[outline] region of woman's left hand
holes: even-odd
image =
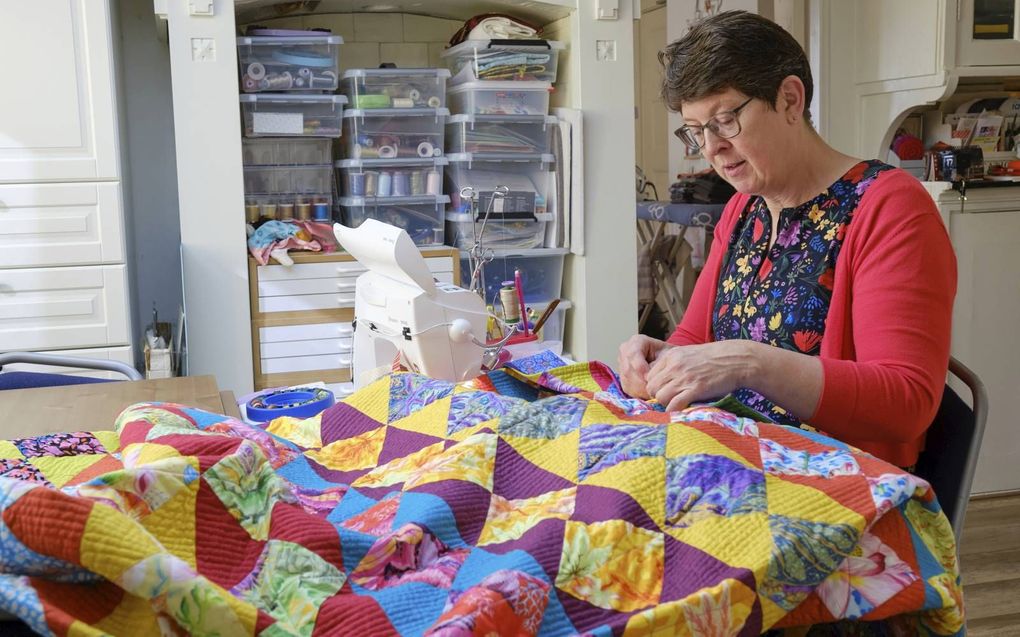
[[[696,401],[719,398],[747,384],[746,380],[753,372],[755,361],[755,347],[762,344],[744,340],[726,340],[704,344],[673,347],[661,353],[652,365],[647,377],[647,391],[670,412],[682,409]]]

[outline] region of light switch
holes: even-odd
[[[614,20],[619,19],[619,0],[596,0],[596,20]]]
[[[214,0],[187,0],[189,3],[189,14],[193,16],[211,16],[215,15],[214,6]]]

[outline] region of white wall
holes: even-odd
[[[134,0],[116,0],[114,8],[116,60],[120,98],[122,166],[124,174],[124,202],[129,269],[133,291],[131,319],[135,342],[140,344],[134,353],[136,365],[143,370],[141,331],[151,320],[154,302],[161,321],[175,321],[182,302],[180,270],[180,233],[175,150],[168,45],[156,38],[156,27],[151,4]]]

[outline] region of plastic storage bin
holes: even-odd
[[[384,198],[396,196],[407,196],[442,195],[444,166],[448,163],[445,157],[398,159],[348,159],[335,162],[341,177],[341,190],[344,195],[351,197]]]
[[[382,69],[354,69],[344,72],[342,79],[342,91],[348,98],[348,102],[353,109],[424,108],[441,108],[446,106],[446,83],[451,73],[446,69],[402,69],[384,68]]]
[[[359,227],[365,219],[372,218],[404,229],[417,246],[442,244],[444,237],[444,208],[450,199],[447,195],[440,196],[408,197],[393,197],[386,199],[355,197],[342,197],[339,201],[342,212],[343,223],[351,227]]]
[[[242,140],[243,162],[245,166],[319,165],[332,163],[332,139],[311,138],[305,139],[299,138],[276,139],[272,138],[253,138]]]
[[[548,82],[504,81],[472,81],[449,87],[447,92],[449,109],[454,113],[463,114],[506,115],[544,115],[548,113],[552,84]]]
[[[255,223],[261,219],[270,220],[311,220],[328,222],[332,216],[332,193],[296,193],[246,194],[245,201],[245,215],[247,223]]]
[[[560,296],[563,276],[564,258],[568,250],[564,248],[536,249],[510,252],[497,250],[493,260],[482,267],[486,293],[486,303],[498,305],[499,291],[503,281],[513,280],[515,268],[521,271],[525,304],[548,302]],[[466,251],[461,253],[462,283],[466,287],[470,284],[471,276]]]
[[[498,249],[529,249],[543,246],[547,222],[554,220],[551,212],[536,215],[525,213],[490,213],[489,218],[484,222],[483,247]],[[478,234],[483,231],[482,212],[474,217],[470,213],[446,212],[446,238],[448,244],[466,250],[472,248]]]
[[[339,137],[341,133],[341,118],[347,98],[341,95],[262,94],[240,95],[245,137],[275,136]]]
[[[444,122],[449,113],[445,108],[432,109],[353,109],[343,112],[343,129],[346,140],[346,157],[351,158],[378,158],[382,159],[403,158],[423,158],[443,155],[444,141]]]
[[[332,168],[329,164],[322,166],[248,166],[244,168],[245,214],[247,222],[253,223],[259,219],[288,219],[329,221],[331,214],[333,195]]]
[[[516,155],[512,154],[498,155],[481,155],[466,153],[448,154],[447,180],[448,190],[451,195],[451,210],[455,212],[470,212],[470,202],[463,200],[460,194],[463,187],[471,187],[478,198],[477,212],[482,213],[489,209],[489,202],[497,186],[507,186],[509,191],[505,196],[494,201],[491,210],[498,213],[522,213],[537,214],[547,212],[548,195],[553,181],[552,167],[554,160],[552,154]]]
[[[462,114],[450,116],[446,126],[446,151],[452,153],[532,153],[545,154],[551,152],[552,138],[557,122],[556,117],[539,115],[471,115]]]
[[[332,92],[338,88],[339,68],[339,49],[343,42],[343,37],[310,32],[306,35],[279,37],[249,36],[237,38],[238,56],[242,90],[247,93],[266,91],[313,91]]]
[[[531,81],[556,82],[559,52],[566,47],[562,42],[547,40],[467,40],[442,52],[441,57],[452,73],[451,84],[458,84],[476,80],[491,81]]]

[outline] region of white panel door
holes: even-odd
[[[975,0],[958,0],[959,4],[957,20],[957,64],[962,67],[979,66],[994,66],[1017,65],[1020,60],[1020,0],[1000,0],[996,2],[975,2]]]
[[[46,350],[126,345],[129,341],[126,272],[125,265],[71,268],[55,268],[0,270],[0,351]]]
[[[22,182],[119,179],[115,106],[115,84],[111,52],[112,48],[109,0],[32,0],[0,2],[0,59],[4,60],[3,97],[0,101],[0,183]]]
[[[975,493],[1002,491],[1020,489],[1020,430],[1017,426],[1014,403],[1020,392],[1020,341],[1016,335],[1017,318],[1020,314],[1020,295],[1017,284],[1020,279],[1020,254],[1015,246],[1020,235],[1020,210],[976,211],[950,214],[950,231],[958,262],[958,291],[954,307],[952,353],[979,376],[987,388],[989,403],[988,419],[973,487]],[[954,384],[959,394],[969,401],[969,391]],[[976,202],[968,202],[967,208],[977,208]]]
[[[125,253],[120,186],[117,181],[91,183],[37,184],[0,184],[0,268],[84,265],[123,262]]]

